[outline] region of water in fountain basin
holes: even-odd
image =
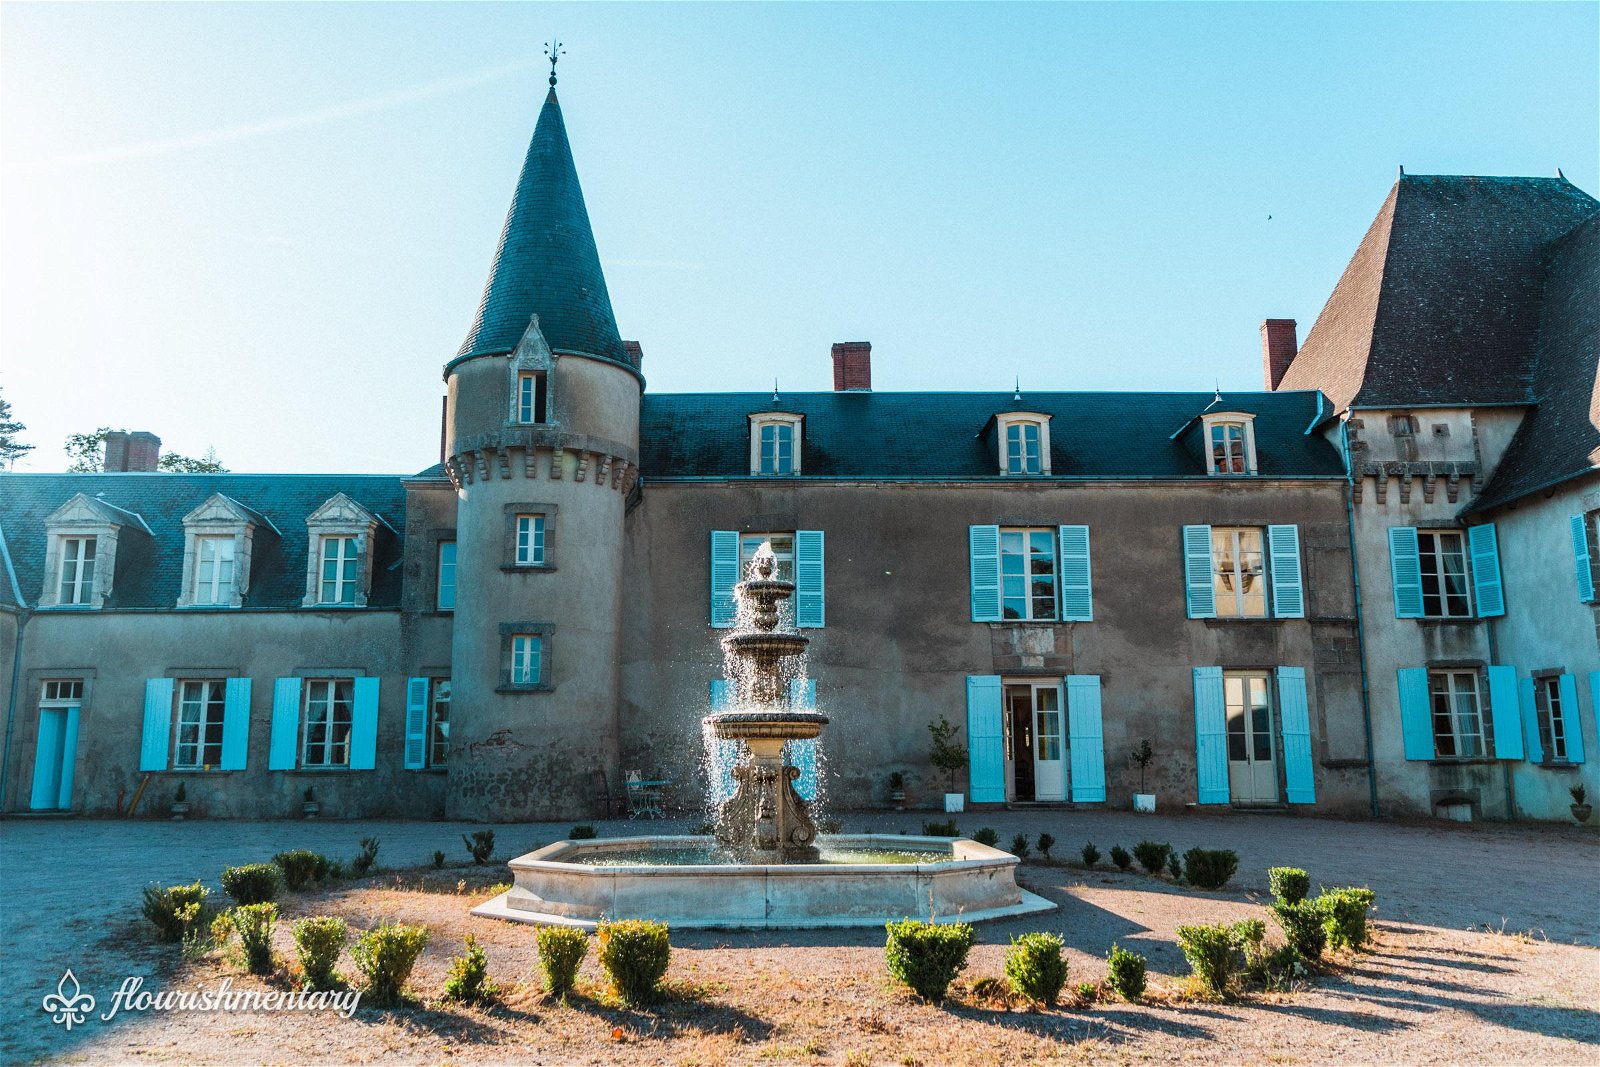
[[[664,845],[578,853],[565,861],[592,867],[650,866],[730,865],[742,862],[737,856],[714,846],[668,846]],[[816,862],[824,865],[877,864],[905,865],[949,861],[951,857],[950,850],[838,848],[824,845]]]

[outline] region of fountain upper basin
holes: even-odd
[[[797,740],[819,737],[823,726],[829,723],[829,718],[822,713],[801,711],[752,710],[720,712],[706,717],[703,721],[710,726],[716,737],[727,739],[750,740],[767,738]]]
[[[776,929],[871,926],[906,917],[975,921],[1053,909],[1055,905],[1015,885],[1016,856],[969,840],[900,835],[835,835],[821,839],[825,862],[771,865],[728,863],[683,863],[682,854],[708,855],[716,845],[710,837],[669,836],[557,842],[511,861],[513,888],[472,911],[475,915],[532,923],[592,928],[600,919],[643,918],[663,920],[679,928],[755,928]],[[926,853],[926,861],[899,855],[886,862],[826,862],[829,853],[908,853]],[[631,862],[636,856],[653,854],[680,862]],[[606,853],[619,854],[617,863],[608,863]]]

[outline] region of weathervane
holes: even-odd
[[[544,54],[548,58],[551,65],[551,72],[549,78],[549,83],[553,90],[557,83],[556,65],[560,56],[566,53],[560,41],[553,36],[550,42],[546,42]]]

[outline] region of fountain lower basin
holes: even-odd
[[[871,834],[830,836],[823,839],[824,862],[778,864],[631,862],[639,855],[667,859],[708,855],[716,848],[712,838],[697,836],[638,837],[557,842],[510,861],[514,879],[512,889],[473,909],[473,915],[530,923],[591,928],[601,919],[644,918],[663,920],[678,928],[733,928],[782,929],[880,926],[888,920],[912,917],[942,921],[978,921],[1053,909],[1055,905],[1016,886],[1017,857],[971,840]],[[894,862],[827,862],[828,855],[864,853],[893,854]],[[925,853],[926,861],[903,855]],[[621,861],[607,861],[607,852]]]

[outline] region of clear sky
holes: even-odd
[[[4,4],[0,10],[0,385],[38,449],[18,470],[61,470],[63,436],[104,425],[156,431],[168,449],[196,455],[212,445],[235,471],[415,471],[436,461],[441,365],[456,352],[474,312],[546,82],[541,43],[557,32],[567,44],[559,91],[620,328],[643,346],[650,390],[830,389],[830,342],[871,340],[877,389],[1069,389],[1259,389],[1261,318],[1296,317],[1304,336],[1393,181],[1397,163],[1416,173],[1565,175],[1591,194],[1600,189],[1600,4],[970,5]]]

